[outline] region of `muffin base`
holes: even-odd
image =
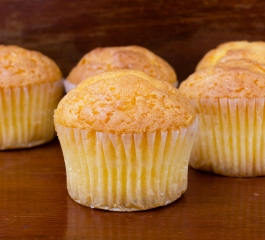
[[[264,108],[265,102],[265,98],[248,99],[244,98],[236,99],[230,99],[224,98],[222,99],[200,99],[191,101],[199,116],[199,128],[198,132],[191,155],[190,165],[194,168],[216,173],[221,175],[235,177],[248,177],[261,176],[265,175],[265,113]]]
[[[168,204],[174,201],[178,198],[186,191],[187,185],[187,179],[188,163],[197,128],[197,121],[186,129],[182,129],[178,131],[160,132],[137,134],[109,134],[76,129],[56,125],[56,129],[62,148],[65,161],[67,177],[67,186],[69,194],[73,200],[85,206],[113,211],[136,211],[149,209]]]
[[[40,84],[41,85],[30,85],[25,87],[5,88],[0,89],[0,149],[2,150],[6,149],[27,148],[42,144],[51,140],[55,137],[55,133],[53,121],[53,112],[61,98],[63,94],[63,89],[62,80],[56,82]]]

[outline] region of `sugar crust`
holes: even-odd
[[[102,132],[113,133],[142,133],[148,131],[155,131],[160,130],[164,131],[171,130],[176,130],[189,125],[195,120],[196,115],[193,108],[187,99],[183,97],[179,91],[168,83],[154,79],[140,70],[130,70],[129,69],[102,73],[88,78],[78,85],[76,89],[71,90],[61,101],[55,111],[54,117],[55,125],[59,124],[66,127],[85,129]]]
[[[265,97],[265,65],[260,64],[254,61],[243,59],[239,60],[233,60],[223,63],[217,64],[213,66],[202,69],[196,72],[191,75],[184,81],[180,85],[179,89],[183,95],[191,99],[204,98],[261,98]]]
[[[152,52],[147,49],[143,47],[137,46],[123,46],[121,47],[103,47],[97,48],[91,51],[82,57],[82,58],[69,74],[67,80],[74,84],[78,84],[86,78],[91,76],[102,72],[111,71],[119,69],[136,69],[141,70],[157,79],[165,81],[176,86],[177,82],[177,77],[175,72],[173,68],[164,60]]]
[[[53,82],[57,81],[62,78],[62,74],[59,68],[54,61],[49,58],[41,53],[40,52],[28,50],[17,46],[9,45],[0,45],[0,87],[18,87],[27,86],[33,84],[40,84],[49,82]]]
[[[211,50],[205,54],[205,55],[196,66],[196,71],[216,64],[232,60],[239,59],[248,59],[256,61],[265,64],[265,42],[261,41],[255,41],[251,42],[247,41],[231,41],[219,45],[214,49]]]

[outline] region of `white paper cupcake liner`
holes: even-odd
[[[0,150],[6,149],[25,148],[35,146],[50,141],[55,135],[53,120],[53,112],[62,96],[63,92],[62,80],[56,82],[37,85],[32,85],[24,87],[8,88],[4,88],[0,89]]]
[[[199,128],[198,132],[191,155],[190,165],[195,168],[214,172],[226,176],[243,177],[260,176],[265,175],[265,129],[264,98],[248,99],[244,98],[236,99],[230,99],[225,98],[221,99],[207,99],[191,100],[199,115]]]
[[[66,93],[67,93],[71,90],[77,87],[77,84],[74,84],[70,82],[66,79],[64,81],[63,79],[64,88]]]
[[[115,211],[135,211],[148,209],[168,204],[180,197],[187,187],[187,179],[188,163],[197,128],[197,121],[189,127],[176,131],[147,133],[141,134],[109,134],[98,132],[92,132],[85,130],[74,129],[56,125],[56,130],[60,141],[64,156],[67,176],[67,186],[70,196],[77,202],[83,205],[93,208],[97,208]]]

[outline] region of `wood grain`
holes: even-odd
[[[233,40],[265,40],[265,2],[261,0],[189,0],[185,1],[165,0],[154,1],[142,0],[133,1],[121,0],[101,0],[97,1],[77,0],[73,1],[53,0],[46,1],[16,0],[0,0],[0,42],[6,44],[14,44],[24,47],[38,50],[54,59],[60,65],[65,77],[83,55],[94,48],[99,46],[140,45],[146,47],[168,61],[175,69],[181,81],[194,71],[195,66],[205,52],[223,42]]]
[[[195,239],[199,240],[218,239],[265,239],[265,233],[265,178],[227,178],[190,169],[188,190],[179,200],[167,206],[143,212],[131,213],[117,213],[90,209],[77,204],[68,195],[66,187],[66,178],[63,158],[58,139],[47,144],[30,149],[0,152],[0,239],[133,239]],[[175,69],[181,81],[193,72],[196,64],[208,50],[225,41],[238,40],[265,40],[265,2],[261,0],[189,0],[185,1],[165,0],[152,1],[144,0],[129,1],[125,0],[100,0],[96,1],[78,0],[73,1],[53,0],[46,1],[36,0],[0,0],[0,43],[5,44],[13,44],[40,51],[54,59],[62,69],[64,77],[84,54],[98,46],[139,45],[146,47],[168,61]]]
[[[0,239],[140,239],[201,239],[205,240],[212,239],[264,239],[265,235],[265,194],[264,190],[265,178],[229,178],[189,169],[189,183],[187,192],[178,200],[167,206],[143,212],[125,213],[119,213],[87,208],[76,203],[67,195],[64,162],[58,139],[47,144],[27,150],[5,151],[0,152]]]

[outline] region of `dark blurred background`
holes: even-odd
[[[77,0],[73,1],[55,0],[0,0],[0,44],[14,44],[23,47],[40,51],[56,61],[65,77],[84,54],[96,47],[103,46],[141,45],[149,49],[169,62],[175,69],[180,80],[184,80],[187,76],[193,72],[197,63],[208,50],[225,41],[238,40],[265,40],[265,0],[187,0],[183,1],[173,0],[137,0],[133,1],[119,0]]]

